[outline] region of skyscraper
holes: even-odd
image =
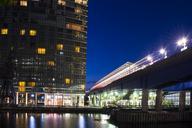
[[[53,105],[76,106],[83,106],[85,89],[86,69],[86,55],[87,33],[87,6],[88,0],[13,0],[10,4],[0,7],[0,66],[2,69],[11,48],[14,48],[14,59],[12,60],[14,64],[13,78],[13,82],[16,92],[16,103],[24,105],[34,104]]]

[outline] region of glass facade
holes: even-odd
[[[0,28],[1,32],[0,37],[0,68],[2,68],[11,48],[14,48],[14,61],[13,83],[17,93],[17,104],[37,104],[52,105],[71,104],[72,106],[77,103],[81,106],[83,101],[82,97],[86,91],[84,89],[86,76],[86,56],[87,34],[87,15],[88,11],[87,0],[16,0],[11,4],[5,7],[0,6]],[[72,99],[65,101],[70,103],[64,103],[65,99]],[[51,103],[51,100],[53,100],[58,103]],[[59,96],[51,96],[55,94]]]
[[[142,89],[129,89],[131,90],[125,89],[120,89],[116,90],[105,90],[105,91],[94,94],[89,95],[89,103],[91,106],[104,107],[118,107],[130,109],[141,109],[142,107]],[[162,105],[164,109],[177,108],[179,107],[179,101],[180,91],[163,91],[162,98]],[[148,105],[149,109],[154,109],[156,104],[157,90],[153,89],[149,89],[148,92]],[[185,100],[185,106],[189,108],[190,104],[190,97],[191,93],[190,91],[186,91]]]

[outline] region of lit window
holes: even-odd
[[[25,92],[25,87],[18,87],[19,92]]]
[[[75,47],[75,52],[79,53],[80,51],[80,47],[78,46]]]
[[[25,87],[26,83],[25,81],[20,81],[19,84],[20,87]]]
[[[63,6],[64,5],[66,4],[65,0],[58,0],[58,4]]]
[[[8,33],[8,29],[6,28],[2,28],[1,31],[2,36],[3,35],[7,35]]]
[[[23,35],[21,36],[25,35],[25,29],[21,29],[20,31],[20,35]]]
[[[36,30],[30,30],[29,33],[30,36],[36,36],[37,32]]]
[[[44,48],[38,48],[37,51],[38,54],[46,54],[46,49]]]
[[[28,82],[28,85],[32,87],[35,87],[36,83],[34,82]]]
[[[87,0],[75,0],[75,3],[82,4],[86,5],[87,4]]]
[[[27,0],[20,0],[20,6],[27,6]]]
[[[55,62],[53,61],[48,61],[48,65],[51,66],[55,66]]]
[[[56,49],[59,50],[63,50],[63,44],[57,44]]]
[[[78,24],[68,23],[67,25],[66,23],[66,28],[69,29],[80,31],[84,31],[83,30],[82,26]]]
[[[85,85],[81,85],[81,89],[84,90],[85,90]]]
[[[79,14],[80,13],[82,12],[81,8],[75,8],[75,13]]]
[[[65,79],[65,84],[69,85],[71,82],[72,81],[68,78]]]

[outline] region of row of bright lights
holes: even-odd
[[[166,49],[164,48],[162,48],[158,50],[159,53],[162,57],[157,57],[151,54],[140,60],[136,62],[130,66],[125,67],[124,69],[111,76],[108,78],[101,81],[94,86],[91,90],[93,90],[97,88],[101,88],[106,86],[114,81],[132,73],[137,71],[141,69],[143,69],[150,65],[151,65],[156,62],[162,59],[163,56],[163,59],[166,59],[167,57],[167,53],[168,53]],[[187,49],[187,43],[189,42],[187,38],[185,37],[184,37],[180,39],[176,42],[176,46],[181,47],[181,52]],[[128,72],[130,73],[127,73]]]
[[[180,39],[176,42],[176,45],[179,47],[181,47],[180,51],[181,49],[181,52],[187,49],[188,47],[187,48],[188,39],[185,37],[184,37]],[[167,57],[167,50],[165,48],[161,48],[159,51],[159,55],[160,54],[164,56],[164,59],[168,58]],[[148,54],[147,59],[148,61],[152,63],[153,61],[153,56],[149,55]]]

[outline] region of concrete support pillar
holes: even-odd
[[[18,92],[16,92],[16,104],[18,104]]]
[[[185,109],[185,102],[186,92],[184,91],[180,91],[179,100],[179,111],[184,111]]]
[[[192,111],[192,89],[190,92],[190,111]]]
[[[159,88],[156,92],[156,102],[155,107],[156,111],[160,112],[161,110],[162,112],[162,101],[163,91],[160,89]]]
[[[148,89],[143,89],[142,92],[142,110],[144,111],[148,111],[148,92],[149,94]]]
[[[28,99],[28,93],[26,93],[25,96],[25,105],[27,105]]]

